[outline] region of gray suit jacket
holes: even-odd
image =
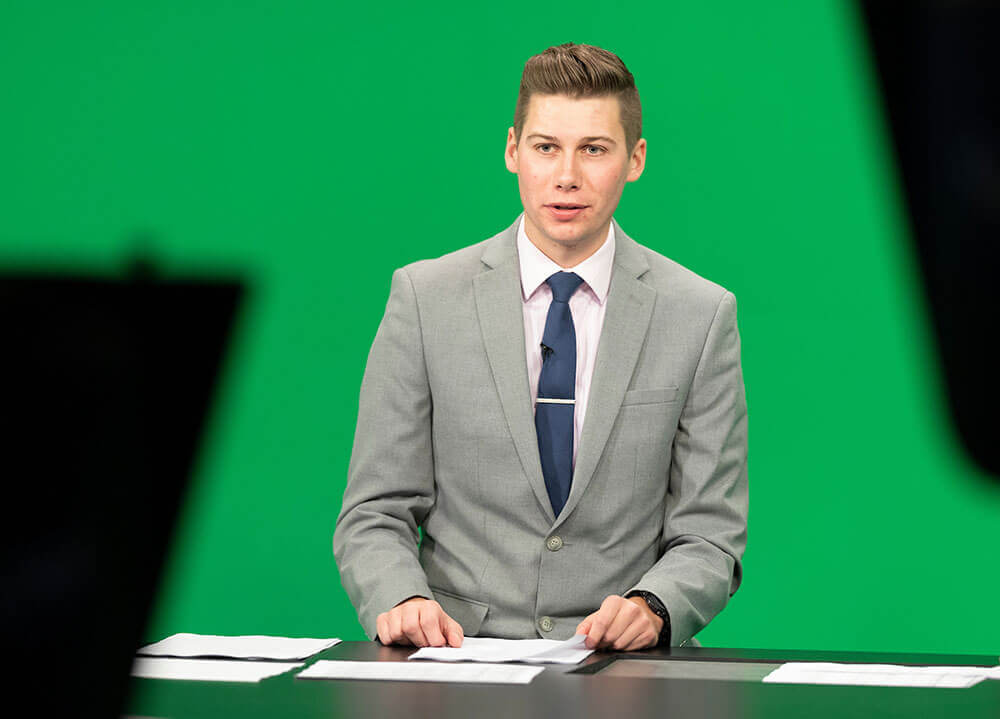
[[[436,599],[470,636],[565,639],[607,596],[642,589],[659,596],[670,614],[673,646],[685,643],[718,613],[740,585],[748,509],[747,418],[734,295],[630,239],[614,221],[616,251],[604,322],[568,501],[558,517],[553,516],[540,465],[527,374],[515,223],[494,237],[436,259],[413,263],[394,272],[387,308],[371,348],[361,388],[358,421],[343,505],[333,538],[333,549],[345,588],[369,637],[376,637],[376,616],[412,595]]]

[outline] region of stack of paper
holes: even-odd
[[[595,651],[584,647],[584,642],[587,636],[580,634],[564,642],[543,639],[525,640],[512,640],[470,637],[464,639],[461,647],[425,647],[410,655],[409,659],[424,659],[454,662],[460,661],[483,662],[515,662],[565,664],[577,664]]]
[[[303,663],[270,662],[206,659],[189,659],[146,657],[138,657],[132,667],[132,676],[143,678],[212,681],[258,682],[263,679],[282,674],[290,670],[302,667]]]
[[[967,688],[989,678],[1000,679],[1000,667],[950,666],[935,666],[919,667],[899,665],[823,663],[784,663],[761,681],[769,683],[829,684],[877,686]]]
[[[337,638],[319,639],[275,637],[254,635],[248,636],[227,636],[180,633],[141,648],[138,652],[139,656],[132,667],[132,676],[144,678],[220,681],[257,682],[304,666],[299,660],[305,659],[340,642]]]
[[[340,639],[334,638],[320,639],[280,637],[255,635],[237,636],[203,635],[186,633],[178,633],[158,642],[140,648],[138,654],[147,656],[198,657],[219,657],[245,659],[261,659],[291,661],[302,660],[339,643]]]
[[[544,671],[544,667],[519,666],[507,664],[454,664],[444,665],[428,663],[335,661],[320,660],[296,676],[301,679],[385,680],[477,683],[528,684],[538,674]]]

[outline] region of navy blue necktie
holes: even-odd
[[[557,517],[568,499],[573,469],[574,412],[576,373],[576,341],[574,325],[568,302],[583,280],[576,273],[558,272],[546,279],[553,296],[548,312],[541,345],[543,362],[538,385],[535,420],[541,464],[546,487],[554,513]]]

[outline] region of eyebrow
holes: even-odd
[[[587,143],[597,141],[602,141],[613,145],[617,143],[612,138],[604,136],[589,136],[581,139],[581,142]],[[537,133],[533,133],[525,139],[537,138],[552,141],[559,141],[555,137]]]

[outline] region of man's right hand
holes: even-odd
[[[461,647],[464,635],[461,625],[445,613],[437,602],[423,597],[410,597],[386,612],[379,614],[376,619],[376,625],[378,637],[383,645],[396,644],[414,645],[418,647],[431,646],[437,647],[444,646]]]

